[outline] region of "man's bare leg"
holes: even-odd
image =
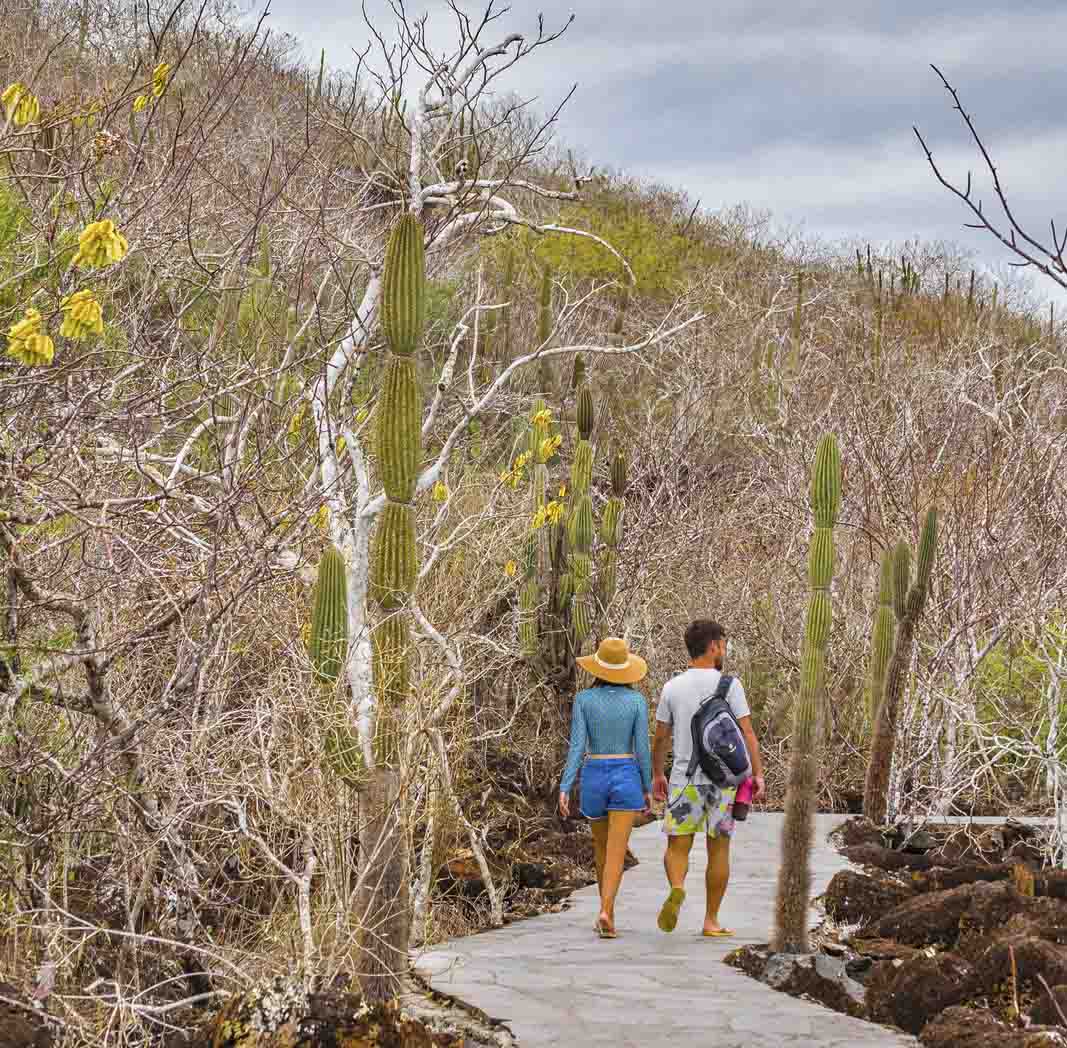
[[[672,932],[676,926],[680,909],[685,897],[684,885],[689,863],[689,855],[693,840],[693,834],[669,836],[664,858],[664,867],[671,890],[660,911],[657,923],[659,928],[665,932]]]
[[[703,931],[705,935],[717,934],[725,931],[719,921],[719,910],[727,888],[730,870],[730,837],[726,836],[707,837],[708,862],[705,879],[706,891],[706,911]]]

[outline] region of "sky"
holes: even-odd
[[[956,87],[992,153],[1012,205],[1023,224],[1047,241],[1050,219],[1067,224],[1067,77],[1063,72],[1062,42],[1067,38],[1067,3],[1058,0],[842,0],[706,0],[512,0],[511,11],[496,24],[502,31],[535,35],[539,10],[550,28],[576,18],[562,39],[515,66],[501,85],[549,110],[578,85],[558,124],[559,139],[596,165],[677,186],[711,211],[742,204],[771,213],[774,226],[825,239],[901,243],[907,239],[952,240],[976,252],[978,264],[1003,273],[1011,255],[987,236],[962,227],[970,219],[962,204],[937,184],[911,128],[917,124],[946,174],[963,182],[970,168],[987,208],[994,206],[989,180],[964,126],[929,63],[936,63]],[[270,25],[297,38],[310,59],[324,47],[328,66],[349,69],[369,35],[357,3],[349,0],[272,0]],[[454,38],[444,0],[405,0],[409,14],[426,13],[431,40],[442,52]],[[385,0],[365,0],[370,17],[386,35],[393,21]],[[1067,296],[1038,274],[1034,279],[1035,293],[1067,305]],[[471,15],[483,5],[463,3]]]

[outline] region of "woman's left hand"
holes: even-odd
[[[559,797],[559,809],[561,816],[565,819],[569,818],[570,814],[569,795],[563,792],[560,792]]]

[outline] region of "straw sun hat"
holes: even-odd
[[[607,637],[602,641],[594,654],[578,658],[578,665],[594,676],[611,683],[624,684],[638,682],[647,675],[647,663],[643,658],[630,652],[625,640],[614,637]]]

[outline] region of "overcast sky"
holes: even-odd
[[[575,82],[579,88],[561,118],[559,137],[596,164],[678,185],[711,210],[743,203],[772,212],[776,224],[832,239],[868,238],[875,242],[949,238],[977,250],[988,264],[1004,267],[1009,254],[979,234],[963,229],[964,208],[936,184],[910,127],[917,123],[946,171],[961,178],[979,162],[947,94],[928,65],[936,62],[954,83],[998,162],[1000,174],[1020,217],[1046,237],[1050,217],[1067,223],[1067,83],[1062,45],[1067,38],[1067,2],[1059,0],[785,0],[558,0],[512,0],[512,11],[498,23],[502,30],[535,34],[538,10],[552,26],[577,16],[563,39],[514,67],[504,86],[552,108]],[[368,36],[356,0],[273,0],[271,24],[298,37],[310,57],[324,47],[330,67],[351,66],[352,49],[364,47]],[[443,0],[406,0],[409,13],[426,11],[441,51],[452,38]],[[366,0],[368,11],[384,31],[391,23],[384,0]],[[1039,276],[1034,289],[1049,295],[1053,289]],[[980,195],[992,204],[983,172]]]

